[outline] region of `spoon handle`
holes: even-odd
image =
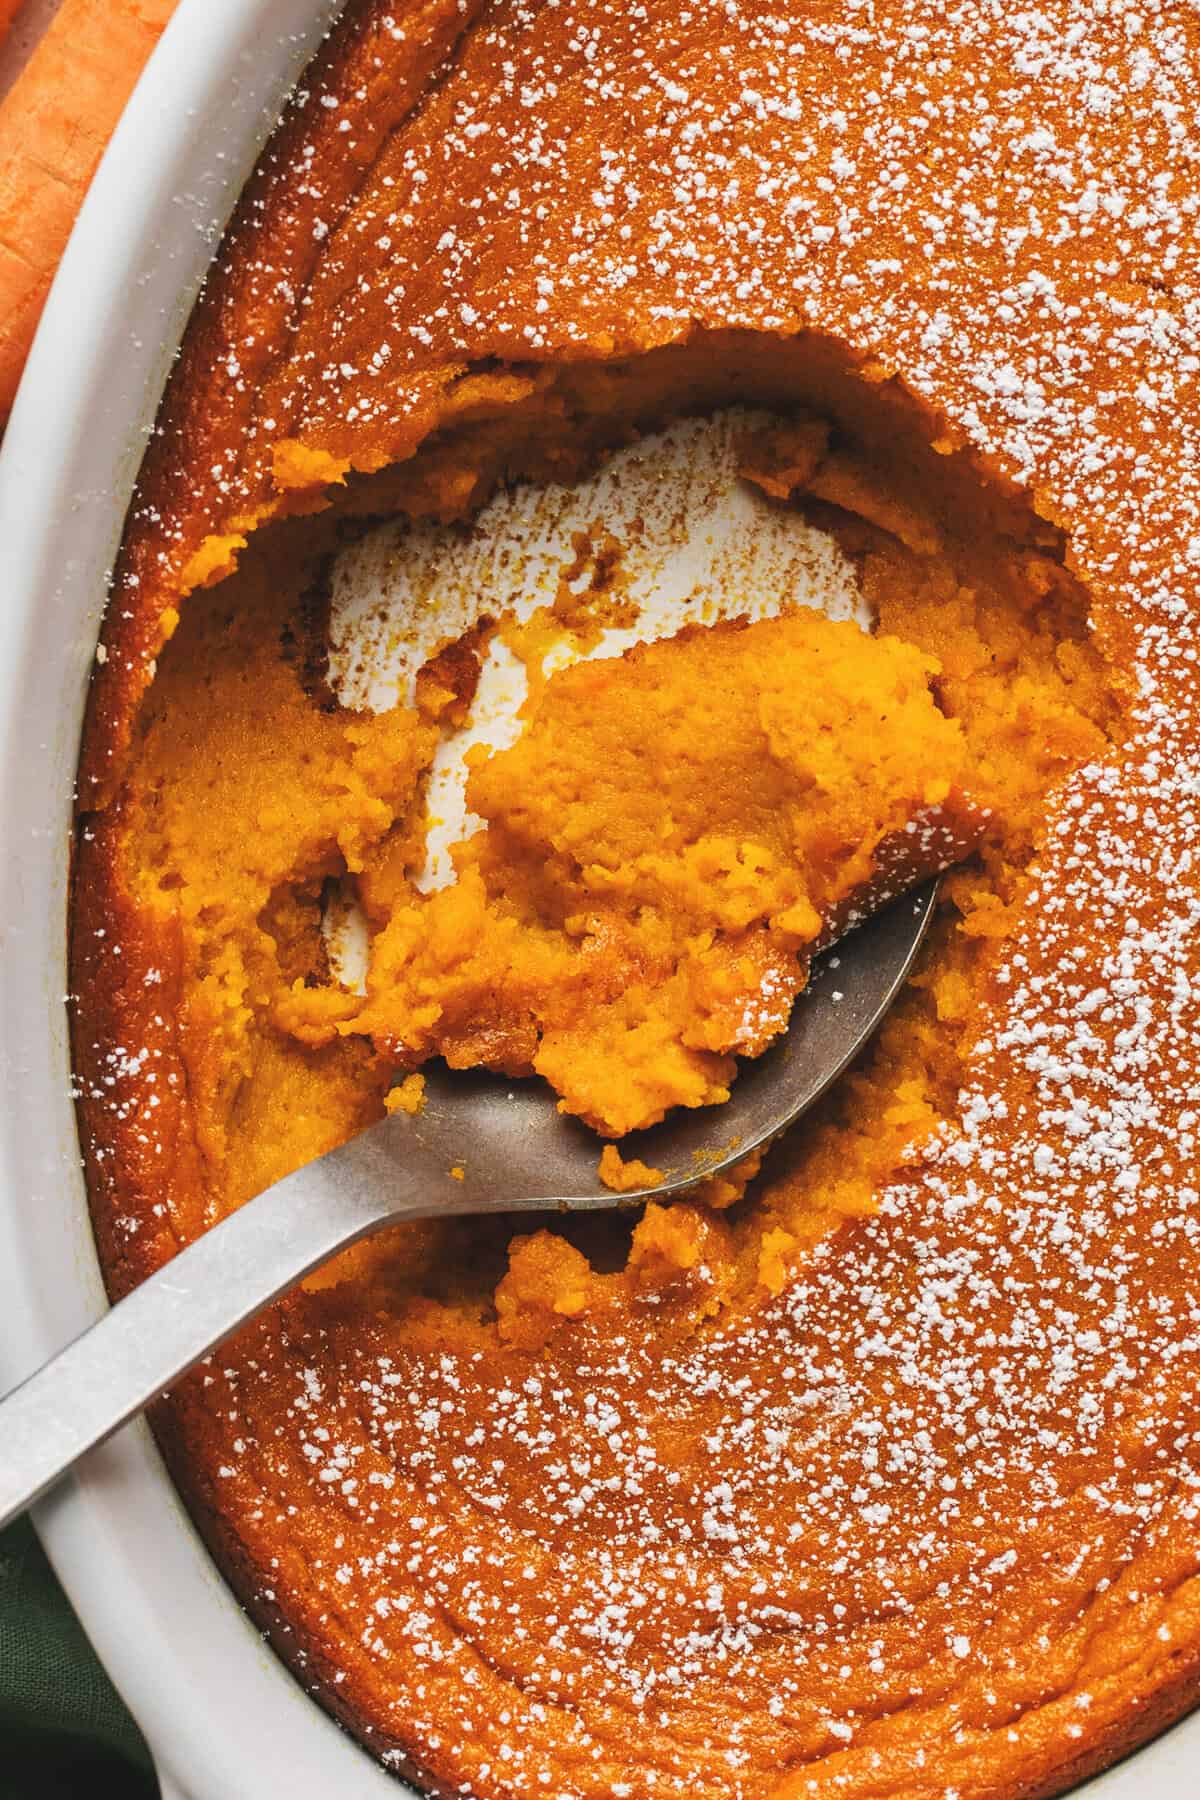
[[[668,1177],[634,1193],[616,1193],[598,1183],[596,1137],[556,1111],[552,1099],[535,1084],[511,1085],[493,1076],[427,1072],[426,1105],[417,1117],[395,1113],[261,1193],[189,1245],[0,1403],[0,1527],[45,1491],[74,1461],[121,1426],[254,1315],[330,1256],[390,1222],[514,1210],[604,1209],[679,1192],[772,1139],[821,1094],[876,1028],[906,976],[933,912],[937,884],[932,882],[890,906],[839,947],[811,1004],[784,1040],[744,1072],[729,1112],[722,1115],[723,1145],[713,1157],[711,1120],[702,1111],[660,1128],[648,1153]]]
[[[196,1239],[0,1402],[0,1527],[33,1502],[83,1454],[110,1435],[255,1314],[333,1254],[389,1222],[426,1215],[458,1199],[447,1176],[418,1158],[408,1170],[391,1165],[383,1188],[339,1181],[321,1158],[266,1190]]]

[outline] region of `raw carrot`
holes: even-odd
[[[174,7],[175,0],[65,0],[0,108],[0,420],[7,416],[43,303],[84,193],[132,87]],[[0,21],[16,10],[11,0],[0,0]]]

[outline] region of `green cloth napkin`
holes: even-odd
[[[122,1800],[156,1800],[158,1790],[146,1744],[103,1670],[54,1575],[29,1522],[23,1518],[0,1534],[0,1800],[84,1800],[85,1796],[112,1795]]]

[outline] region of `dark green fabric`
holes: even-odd
[[[157,1789],[147,1748],[134,1722],[108,1680],[57,1581],[28,1521],[22,1519],[0,1534],[0,1800],[77,1800],[102,1795],[121,1800],[155,1800]]]

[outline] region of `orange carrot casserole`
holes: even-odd
[[[542,1082],[596,1133],[598,1167],[613,1187],[640,1185],[635,1131],[679,1106],[721,1106],[740,1068],[784,1028],[822,946],[912,880],[943,874],[936,923],[885,1028],[822,1103],[771,1151],[678,1201],[545,1225],[517,1217],[402,1227],[333,1261],[180,1384],[154,1417],[173,1475],[229,1582],[307,1689],[388,1766],[431,1791],[488,1799],[1023,1800],[1061,1792],[1186,1711],[1200,1691],[1200,1264],[1200,864],[1195,615],[1200,592],[1196,151],[1200,18],[1181,1],[1049,0],[1037,10],[911,1],[350,0],[261,157],[193,315],[130,510],[93,683],[81,763],[72,960],[80,1115],[99,1254],[117,1297],[229,1210],[391,1110],[418,1111],[429,1059]],[[730,501],[767,537],[841,570],[855,616],[830,616],[753,558],[720,576],[720,617],[696,605],[655,636],[634,576],[656,527],[647,510],[605,504],[523,612],[495,520],[585,505],[635,459],[716,435],[730,446]],[[463,614],[381,699],[337,655],[339,586],[355,556],[404,572],[418,542],[473,571]],[[510,736],[462,750],[463,807],[435,882],[423,875],[444,770],[497,657],[525,683]],[[358,968],[336,951],[335,908],[358,919]]]

